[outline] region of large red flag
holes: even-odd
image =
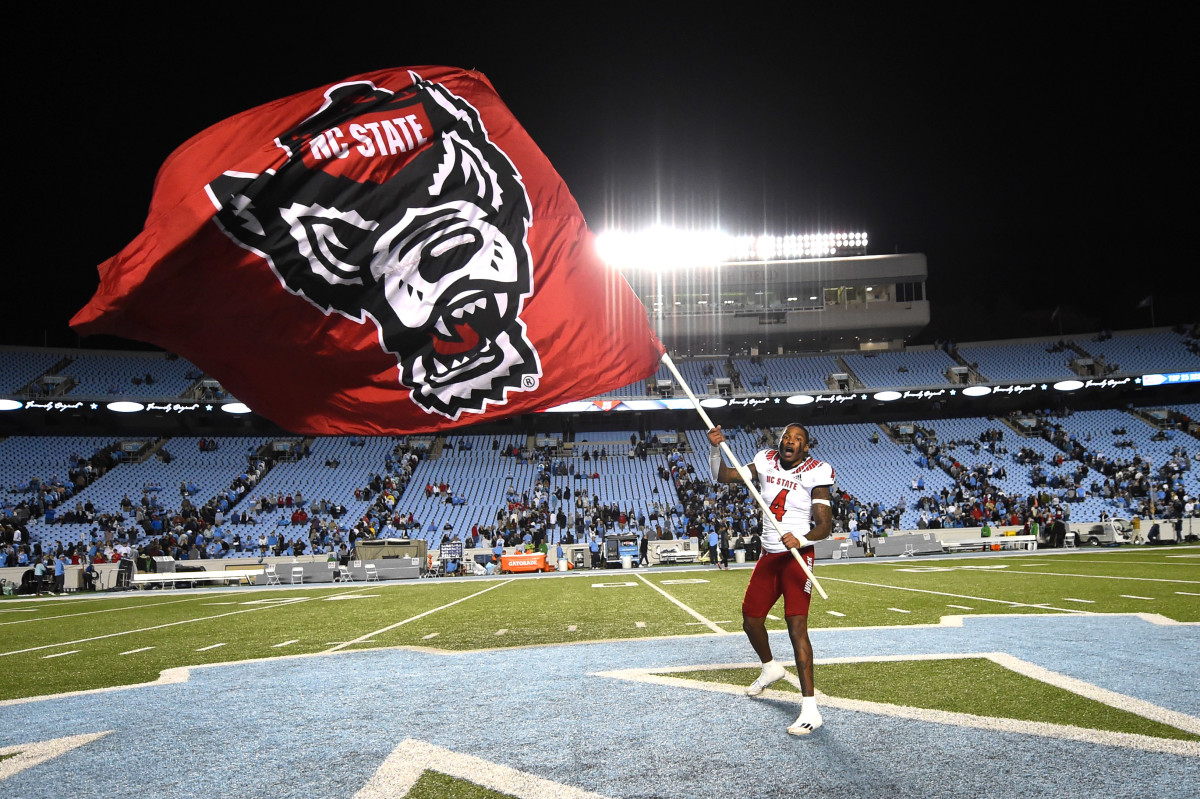
[[[373,72],[263,105],[212,126],[176,149],[159,171],[145,228],[123,251],[99,266],[100,288],[70,324],[81,334],[107,333],[150,342],[189,359],[258,413],[299,434],[372,434],[433,431],[546,408],[610,391],[654,373],[664,350],[650,329],[644,308],[619,273],[600,262],[577,204],[560,177],[481,73],[437,66]]]

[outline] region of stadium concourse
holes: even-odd
[[[648,539],[704,539],[711,526],[726,526],[733,545],[754,535],[757,514],[743,487],[714,487],[707,479],[707,444],[695,414],[662,402],[665,376],[624,388],[574,413],[546,413],[488,429],[405,437],[302,437],[219,412],[198,421],[186,415],[227,401],[220,386],[184,360],[159,353],[15,350],[3,353],[0,386],[9,410],[0,413],[0,479],[6,578],[29,590],[27,577],[39,559],[74,576],[124,557],[147,569],[155,556],[181,561],[352,560],[359,541],[408,538],[432,552],[449,540],[487,552],[546,551],[552,565],[558,544],[582,547],[595,535],[622,533]],[[1149,375],[1195,375],[1200,369],[1195,331],[1158,329],[1075,339],[988,342],[875,353],[853,352],[782,356],[734,355],[677,359],[694,393],[709,398],[739,460],[772,443],[787,420],[798,419],[810,426],[814,456],[835,465],[836,535],[853,545],[845,554],[866,554],[887,535],[932,532],[939,542],[978,537],[982,527],[1042,537],[1058,519],[1075,531],[1111,519],[1131,520],[1143,538],[1178,541],[1199,533],[1194,460],[1200,452],[1194,382],[1151,393]],[[994,393],[974,414],[957,400],[974,386]],[[1047,385],[1071,380],[1091,390],[1047,395]],[[115,400],[158,413],[115,414],[104,408]],[[867,401],[889,393],[915,402]],[[81,585],[83,578],[64,574],[60,585]]]

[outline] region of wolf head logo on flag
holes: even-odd
[[[511,160],[491,142],[478,112],[462,98],[413,74],[412,89],[393,93],[365,81],[334,85],[326,94],[326,103],[298,128],[277,139],[288,160],[268,181],[252,174],[225,173],[207,186],[221,227],[237,244],[264,257],[284,287],[326,312],[334,311],[361,323],[369,319],[378,327],[380,345],[399,360],[402,381],[420,407],[456,420],[463,410],[481,412],[488,401],[503,401],[508,391],[535,389],[542,370],[528,338],[520,314],[532,287],[531,256],[525,239],[531,216],[530,200]],[[340,175],[335,158],[344,161],[400,157],[404,165],[381,184]]]
[[[481,72],[427,65],[388,69],[358,75],[263,104],[213,124],[176,148],[159,170],[143,232],[99,267],[100,286],[71,324],[80,334],[108,333],[153,343],[188,359],[257,413],[291,432],[322,435],[433,432],[542,410],[628,386],[656,371],[664,350],[650,326],[645,306],[620,274],[600,260],[583,214],[563,181]]]

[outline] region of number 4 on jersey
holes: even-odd
[[[775,517],[776,521],[782,522],[786,511],[786,499],[790,489],[781,489],[772,501],[769,508]]]

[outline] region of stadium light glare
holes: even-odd
[[[854,250],[850,254],[862,254],[868,241],[865,233],[826,233],[778,236],[769,234],[733,236],[719,231],[680,230],[657,226],[641,232],[606,231],[595,237],[596,252],[606,263],[619,269],[629,268],[668,271],[735,261],[771,260],[781,258],[806,258],[835,256],[842,250]]]

